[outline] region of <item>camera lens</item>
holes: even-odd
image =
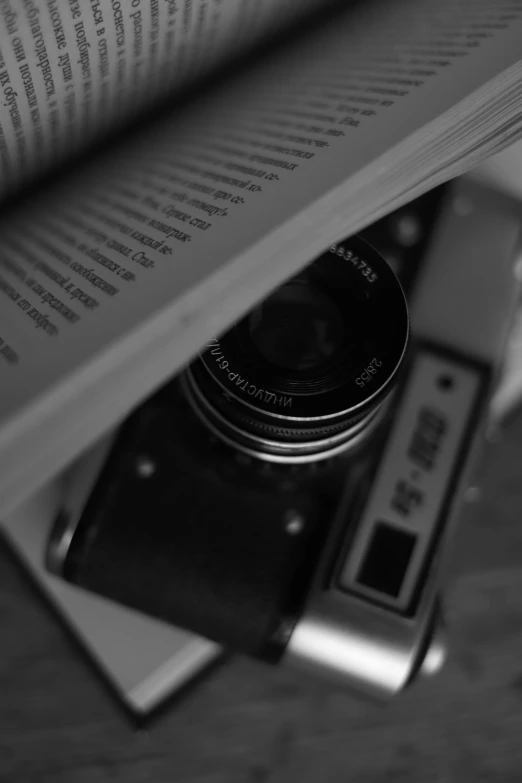
[[[381,418],[384,404],[405,354],[409,328],[406,302],[399,282],[382,257],[362,239],[353,237],[331,247],[300,273],[277,289],[222,337],[210,340],[199,358],[187,370],[184,377],[185,390],[192,407],[209,428],[232,446],[260,458],[282,462],[306,462],[331,456],[362,441]]]

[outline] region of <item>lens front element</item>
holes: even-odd
[[[299,372],[316,370],[330,361],[342,350],[344,333],[343,320],[336,303],[319,289],[312,289],[304,278],[292,280],[278,289],[247,316],[252,343],[264,360],[283,370]]]

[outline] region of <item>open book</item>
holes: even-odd
[[[438,183],[455,176],[522,135],[522,0],[367,0],[337,7],[322,0],[90,0],[2,0],[0,9],[0,189],[3,201],[0,229],[0,516],[8,512],[128,413],[130,409],[192,357],[208,337],[222,331],[264,295],[333,242],[355,232]],[[75,165],[74,157],[112,134],[112,141]],[[202,80],[226,61],[226,76],[209,84]],[[46,174],[46,186],[28,189],[30,184]],[[247,51],[276,39],[246,60]],[[293,26],[313,13],[313,24]],[[133,133],[122,135],[123,126],[133,123]]]

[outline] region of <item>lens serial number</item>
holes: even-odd
[[[334,244],[328,250],[336,255],[353,264],[353,266],[361,272],[362,276],[366,278],[369,283],[375,282],[378,278],[377,273],[373,271],[372,267],[359,256],[342,246]]]

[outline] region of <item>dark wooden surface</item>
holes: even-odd
[[[522,779],[522,414],[518,414],[506,427],[501,441],[487,448],[481,467],[482,498],[465,509],[454,555],[453,577],[445,594],[453,654],[441,676],[420,684],[396,701],[383,706],[359,700],[333,686],[307,681],[292,672],[271,669],[244,659],[234,659],[208,677],[146,731],[135,732],[117,710],[90,669],[84,663],[51,614],[6,555],[0,553],[0,781],[51,783],[99,783],[103,782],[146,783],[265,783],[381,783],[483,783],[520,783]]]

